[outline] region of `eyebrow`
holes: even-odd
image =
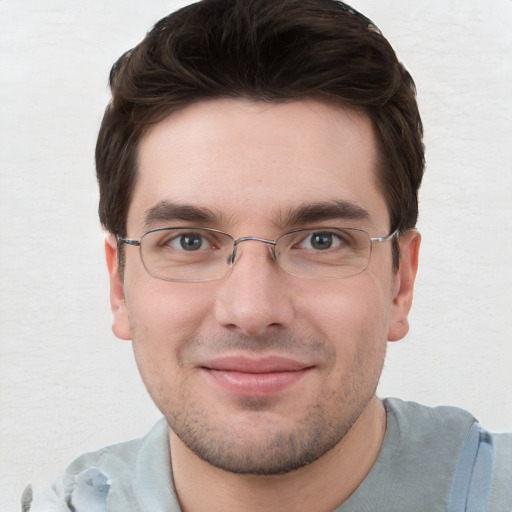
[[[355,203],[345,200],[335,200],[326,202],[304,203],[286,212],[279,213],[275,225],[283,227],[293,227],[311,223],[329,220],[368,220],[370,216],[366,210]],[[143,224],[145,228],[150,229],[156,224],[177,221],[182,221],[202,223],[220,223],[225,216],[221,213],[216,213],[208,208],[176,203],[164,200],[147,210],[144,215]]]
[[[143,225],[147,228],[151,228],[156,223],[161,223],[174,221],[205,222],[212,222],[220,216],[214,214],[212,210],[202,207],[198,207],[190,205],[183,205],[163,200],[151,208],[146,210],[143,221]]]
[[[367,210],[355,203],[345,200],[334,200],[334,201],[310,203],[305,203],[288,212],[281,214],[279,224],[286,226],[297,226],[315,222],[338,219],[341,220],[368,220],[370,216]]]

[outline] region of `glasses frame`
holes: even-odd
[[[207,282],[221,279],[226,276],[236,261],[237,250],[240,243],[248,241],[257,241],[271,246],[273,258],[280,268],[287,274],[306,279],[346,279],[362,273],[368,268],[373,250],[373,243],[381,243],[389,241],[400,236],[400,232],[397,228],[389,234],[383,237],[371,237],[369,233],[365,229],[353,227],[342,228],[326,226],[299,228],[285,232],[274,240],[252,236],[246,236],[236,239],[230,234],[218,229],[193,226],[167,226],[149,230],[142,235],[139,239],[134,239],[124,238],[119,235],[116,235],[118,246],[122,244],[139,247],[139,251],[142,263],[148,275],[156,279],[173,282]],[[226,262],[228,266],[227,270],[222,276],[206,279],[195,280],[166,278],[157,276],[151,273],[147,267],[142,256],[141,244],[144,237],[151,233],[171,230],[199,230],[224,235],[230,238],[233,243],[233,249]],[[288,235],[305,231],[310,231],[314,230],[346,230],[362,232],[366,234],[370,242],[370,252],[367,263],[364,269],[357,273],[342,277],[322,277],[297,275],[287,271],[281,265],[275,251],[275,247],[281,238]]]

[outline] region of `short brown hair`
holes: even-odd
[[[105,112],[96,147],[96,163],[100,192],[99,214],[102,225],[112,233],[125,236],[127,214],[136,177],[138,144],[147,129],[178,109],[197,101],[218,97],[251,99],[258,101],[277,102],[309,97],[362,109],[373,122],[379,143],[380,167],[378,177],[389,211],[392,228],[402,231],[415,227],[418,214],[418,192],[424,169],[423,129],[417,106],[414,82],[376,26],[367,18],[342,2],[330,0],[203,0],[173,13],[158,22],[139,45],[124,54],[113,66],[110,76],[112,99]]]

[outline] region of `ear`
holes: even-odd
[[[112,329],[114,333],[119,339],[130,340],[131,336],[129,319],[125,300],[123,279],[119,271],[117,252],[117,242],[116,237],[110,233],[105,236],[105,250],[106,260],[110,278],[110,296],[111,308],[113,315],[113,322]]]
[[[400,251],[399,269],[395,277],[395,285],[393,293],[393,299],[391,311],[391,320],[388,335],[388,341],[397,341],[405,337],[409,330],[408,315],[412,304],[414,284],[418,266],[419,251],[421,239],[419,232],[415,230],[409,230],[399,239]]]

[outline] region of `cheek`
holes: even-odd
[[[390,321],[391,301],[389,289],[368,275],[362,274],[345,281],[328,282],[319,290],[315,293],[300,292],[299,308],[302,312],[301,316],[309,323],[314,323],[315,328],[327,343],[331,344],[331,349],[345,357],[352,359],[363,356],[365,352],[374,350],[376,346],[385,346],[387,342],[387,335]],[[305,300],[308,295],[312,300]]]
[[[207,293],[202,293],[189,284],[172,283],[154,280],[145,286],[139,282],[133,294],[127,293],[126,301],[131,328],[134,356],[142,379],[150,395],[159,407],[168,408],[166,404],[177,398],[170,390],[183,391],[182,381],[187,378],[187,370],[181,366],[179,356],[181,348],[192,339],[197,338],[201,323],[210,307]]]
[[[153,358],[163,358],[167,359],[174,356],[179,347],[196,336],[201,323],[211,309],[210,295],[205,288],[204,283],[198,284],[168,282],[143,276],[126,286],[126,301],[136,355],[153,354]]]

